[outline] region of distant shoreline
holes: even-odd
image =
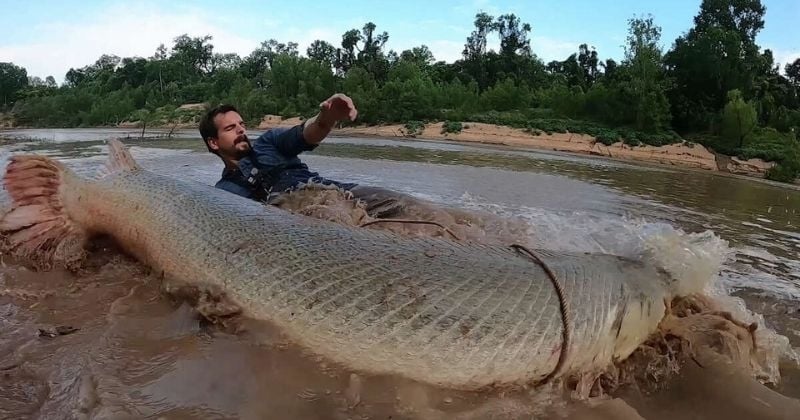
[[[331,137],[363,137],[400,138],[408,140],[431,141],[448,141],[492,145],[503,145],[535,150],[553,151],[608,158],[621,161],[630,161],[710,171],[763,179],[766,173],[774,164],[760,159],[745,160],[713,152],[700,144],[680,143],[663,146],[633,146],[618,142],[609,146],[603,144],[590,135],[568,133],[534,134],[512,127],[482,123],[462,122],[463,129],[458,133],[442,133],[443,122],[426,124],[418,133],[410,134],[403,124],[391,124],[337,128],[332,131]],[[262,121],[255,129],[266,130],[277,127],[295,126],[303,121],[299,118],[282,119],[276,116],[265,116]],[[161,124],[147,127],[146,132],[153,130],[160,131],[196,129],[196,124],[188,123],[182,123],[175,125],[165,125]],[[126,129],[133,133],[141,129],[132,122],[111,126],[84,127],[86,129]],[[0,132],[29,129],[49,129],[42,127],[1,127]],[[794,184],[800,184],[800,180],[796,180]]]
[[[331,133],[332,136],[395,138],[424,141],[428,140],[511,146],[534,150],[554,151],[607,158],[623,161],[639,162],[710,171],[763,179],[766,173],[774,164],[760,159],[744,160],[713,152],[700,144],[681,143],[663,146],[631,146],[620,142],[607,146],[597,141],[595,137],[583,134],[563,133],[541,134],[535,135],[520,129],[499,125],[465,122],[460,133],[442,133],[443,122],[427,124],[423,130],[413,135],[408,134],[406,128],[400,124],[392,124],[338,128]],[[301,122],[299,118],[267,121],[266,117],[258,129],[267,129],[280,126],[292,126]]]

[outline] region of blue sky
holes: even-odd
[[[563,59],[576,50],[581,42],[595,46],[602,58],[621,58],[627,27],[627,19],[635,15],[653,14],[656,23],[663,28],[662,44],[667,49],[677,36],[689,29],[701,0],[642,1],[626,0],[561,0],[557,1],[499,0],[435,1],[431,0],[379,1],[342,0],[335,2],[254,0],[250,1],[157,1],[127,2],[112,0],[56,1],[47,0],[26,2],[11,0],[0,0],[3,13],[0,17],[0,61],[11,61],[27,68],[29,74],[41,77],[52,75],[60,82],[69,68],[92,64],[103,52],[124,56],[150,56],[161,42],[170,47],[173,37],[185,33],[195,36],[211,34],[216,52],[236,52],[245,57],[262,41],[273,38],[282,42],[297,41],[302,52],[314,39],[323,39],[338,45],[345,31],[371,21],[391,36],[386,48],[398,51],[422,44],[428,45],[438,59],[450,62],[457,59],[471,30],[475,13],[482,10],[494,15],[513,13],[532,26],[531,43],[534,53],[546,60]],[[800,56],[800,0],[761,0],[767,7],[765,28],[757,38],[761,47],[773,49],[777,61],[784,63]]]

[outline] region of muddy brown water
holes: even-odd
[[[767,183],[661,167],[647,167],[589,158],[498,148],[374,139],[332,139],[304,159],[311,167],[331,178],[391,188],[477,214],[466,231],[477,241],[519,241],[552,248],[655,257],[666,266],[702,283],[713,277],[714,291],[739,298],[788,347],[780,364],[780,380],[766,387],[725,363],[703,362],[703,368],[691,364],[653,395],[624,388],[608,398],[579,403],[550,388],[462,394],[393,377],[377,377],[345,371],[298,348],[267,325],[241,318],[224,327],[203,322],[191,306],[163,292],[159,279],[106,241],[97,241],[86,265],[77,273],[62,271],[36,272],[4,255],[0,273],[0,418],[296,418],[300,419],[413,418],[794,418],[800,397],[800,375],[791,357],[791,346],[800,347],[800,215],[800,191]],[[60,130],[45,139],[40,132],[17,132],[0,142],[0,158],[30,150],[62,159],[78,172],[91,176],[104,160],[103,137],[120,134],[101,131]],[[222,166],[196,139],[156,139],[134,143],[133,154],[146,169],[208,183],[216,181]]]

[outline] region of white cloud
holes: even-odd
[[[447,40],[436,40],[427,44],[433,54],[436,61],[444,61],[448,63],[451,63],[462,58],[462,52],[464,48],[464,42],[459,42]]]
[[[800,50],[786,50],[769,48],[772,50],[775,63],[780,65],[780,71],[783,75],[786,64],[793,63],[796,59],[800,58]]]
[[[531,37],[531,46],[533,53],[543,60],[545,63],[554,60],[562,61],[572,54],[578,52],[578,48],[581,43],[577,42],[557,39],[544,36],[534,36]]]
[[[78,68],[93,63],[103,54],[112,54],[122,57],[136,56],[145,57],[152,56],[159,44],[164,43],[169,49],[174,38],[185,33],[191,36],[211,35],[216,52],[225,53],[234,52],[243,56],[249,54],[260,41],[243,37],[224,27],[226,21],[198,9],[185,9],[173,12],[149,6],[114,5],[80,23],[51,23],[34,28],[41,40],[22,44],[0,46],[0,61],[11,61],[26,68],[29,75],[43,77],[52,74],[60,83],[70,67]]]
[[[305,55],[309,45],[316,40],[323,40],[328,42],[337,47],[341,44],[341,34],[345,31],[338,31],[326,28],[302,28],[292,27],[282,33],[280,38],[275,38],[281,42],[294,42],[298,44],[298,49],[301,55]]]

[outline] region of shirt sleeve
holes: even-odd
[[[305,151],[310,151],[315,149],[319,145],[307,143],[303,135],[304,123],[290,128],[275,128],[263,134],[264,140],[269,143],[281,154],[288,159],[295,157]]]

